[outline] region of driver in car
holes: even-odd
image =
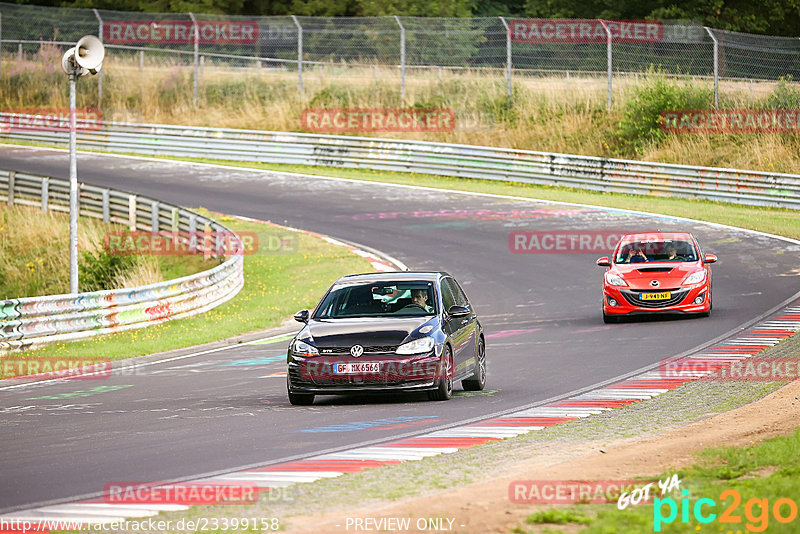
[[[428,313],[433,313],[433,308],[427,305],[428,295],[427,290],[423,289],[412,289],[411,292],[412,301],[403,308],[403,310],[408,309],[420,308],[424,309]]]

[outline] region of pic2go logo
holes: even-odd
[[[778,523],[786,524],[796,520],[798,513],[797,503],[788,498],[782,498],[775,500],[770,509],[769,499],[751,498],[744,504],[744,512],[747,522],[745,526],[749,532],[764,532],[769,527],[770,513]],[[680,506],[681,522],[685,524],[689,522],[690,509],[696,521],[702,524],[711,523],[717,519],[717,515],[711,511],[719,504],[710,498],[699,498],[692,507],[689,502],[689,491],[684,488]],[[661,532],[663,524],[671,524],[676,520],[679,510],[675,499],[669,498],[655,498],[653,511],[654,523],[654,532]],[[737,524],[743,523],[740,515],[735,515],[742,500],[740,493],[736,490],[726,490],[719,493],[720,504],[725,502],[730,497],[732,501],[719,516],[718,523]],[[665,508],[669,510],[665,516]]]

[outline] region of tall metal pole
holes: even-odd
[[[714,107],[718,108],[719,76],[719,49],[718,40],[711,29],[708,27],[704,27],[706,31],[713,41],[713,68],[714,90]]]
[[[103,80],[103,72],[102,70],[98,72],[98,90],[97,105],[99,109],[102,102]],[[103,21],[97,9],[92,9],[98,21],[98,37],[102,42],[103,38]]]
[[[504,17],[499,17],[505,28],[506,32],[506,67],[507,89],[507,95],[510,102],[512,95],[512,45],[510,28]]]
[[[613,73],[612,64],[612,35],[610,29],[604,20],[599,21],[606,31],[607,37],[607,66],[608,88],[607,106],[609,110],[612,106],[612,71]]]
[[[193,86],[193,104],[196,108],[198,97],[198,87],[199,65],[199,28],[194,14],[190,12],[189,15],[192,21],[194,29],[194,63]]]
[[[78,191],[76,145],[76,82],[77,74],[75,68],[69,73],[69,103],[70,107],[69,116],[70,129],[69,134],[69,173],[70,191],[69,195],[70,205],[70,217],[69,221],[70,241],[70,293],[78,294],[78,238],[77,234],[78,212]]]
[[[395,15],[394,17],[401,31],[401,91],[400,95],[401,97],[401,101],[404,100],[405,90],[405,74],[406,52],[406,46],[405,29],[400,20],[398,16]]]
[[[303,61],[303,30],[296,16],[292,14],[292,18],[296,26],[298,34],[297,43],[297,49],[298,57],[297,61],[298,75],[298,93],[302,96],[303,88],[302,83]]]

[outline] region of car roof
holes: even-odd
[[[688,232],[666,232],[656,231],[654,232],[642,232],[627,234],[622,236],[621,241],[640,241],[666,239],[680,239],[693,240],[693,235]]]
[[[421,280],[428,281],[435,281],[441,277],[450,276],[447,272],[439,271],[398,271],[394,272],[383,272],[354,274],[344,276],[337,280],[336,283],[363,282],[398,281],[417,281]]]

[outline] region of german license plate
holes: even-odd
[[[333,365],[333,374],[359,374],[380,373],[380,362],[359,362],[357,363],[338,363]]]
[[[671,298],[671,292],[658,292],[654,293],[640,293],[640,300],[667,300]]]

